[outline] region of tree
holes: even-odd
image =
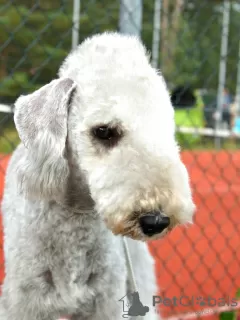
[[[72,1],[66,0],[24,0],[17,4],[17,2],[6,3],[6,0],[0,0],[0,99],[12,102],[21,94],[32,91],[55,78],[60,64],[71,49],[72,15]],[[222,1],[198,0],[163,0],[162,11],[160,65],[164,75],[170,84],[174,85],[189,83],[199,88],[207,87],[216,90],[217,86],[220,49],[222,17],[221,8]],[[97,32],[118,30],[119,8],[119,1],[105,0],[100,1],[92,0],[82,1],[80,23],[80,42],[88,36]],[[232,14],[230,28],[227,85],[233,91],[236,85],[236,69],[238,44],[238,36],[240,13],[235,10]],[[142,39],[150,52],[152,41],[154,0],[143,0],[144,9],[143,15]]]
[[[179,31],[181,27],[181,17],[183,12],[184,4],[184,0],[163,0],[162,21],[161,29],[162,31],[162,39],[161,54],[162,68],[164,73],[169,74],[173,72],[173,68],[172,60],[176,52],[176,42]]]
[[[19,5],[5,6],[0,14],[0,26],[1,24],[0,43],[4,44],[0,47],[1,61],[1,75],[0,96],[10,102],[14,101],[17,96],[25,92],[31,91],[39,87],[51,78],[55,77],[59,63],[67,54],[66,48],[70,46],[70,42],[69,31],[71,27],[71,17],[66,10],[67,8],[63,7],[59,9],[51,9],[46,12],[44,7],[38,7],[28,8],[30,1],[26,1],[26,5]],[[56,1],[51,2],[53,8]],[[57,38],[56,34],[62,36]]]
[[[52,79],[56,77],[59,66],[71,49],[72,17],[72,1],[64,0],[43,0],[39,1],[33,0],[25,0],[18,4],[6,5],[6,0],[0,0],[0,44],[0,61],[1,65],[0,72],[0,99],[8,102],[12,102],[21,94],[35,90]],[[86,1],[82,3],[80,22],[80,41],[93,33],[100,32],[107,30],[116,30],[118,23],[118,14],[119,6],[118,2],[113,3],[109,0],[100,1]]]
[[[222,23],[222,9],[223,1],[217,0],[185,0],[184,5],[180,7],[182,13],[177,22],[178,28],[173,37],[169,33],[169,29],[173,29],[172,24],[172,18],[168,18],[168,22],[165,22],[166,17],[163,7],[162,24],[163,24],[161,36],[162,40],[161,59],[161,67],[169,83],[173,85],[188,83],[192,84],[197,88],[205,88],[217,91],[221,41]],[[240,10],[232,9],[231,14],[229,40],[229,51],[227,65],[227,86],[234,94],[236,85],[236,68],[238,56],[238,47],[240,24]],[[168,45],[171,49],[166,56],[166,51],[162,48]],[[162,0],[167,3],[170,11],[169,0]],[[167,40],[164,40],[165,36]]]

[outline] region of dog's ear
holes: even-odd
[[[69,78],[60,78],[49,83],[31,94],[24,96],[20,96],[15,103],[15,109],[14,120],[21,140],[25,147],[24,153],[27,154],[17,166],[17,173],[22,191],[48,197],[54,197],[54,195],[61,193],[68,174],[68,166],[66,158],[66,149],[67,129],[68,111],[72,96],[77,84]]]

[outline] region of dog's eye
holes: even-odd
[[[95,128],[94,131],[93,130],[95,136],[99,139],[104,140],[108,140],[114,137],[114,129],[110,128],[106,126],[102,126],[102,127]]]
[[[112,147],[115,146],[122,136],[122,132],[119,127],[113,127],[106,125],[101,125],[103,126],[99,126],[92,129],[92,133],[95,138],[96,139],[104,145],[108,147]]]

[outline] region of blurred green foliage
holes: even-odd
[[[56,76],[59,65],[71,49],[72,7],[72,1],[64,0],[26,0],[12,1],[0,0],[0,101],[13,102],[20,94],[30,92],[46,83]],[[204,87],[217,89],[222,15],[219,5],[222,1],[190,0],[185,0],[182,14],[179,20],[180,24],[174,42],[170,45],[175,48],[169,65],[164,66],[164,74],[168,83],[175,86],[187,82],[198,88]],[[82,1],[80,23],[80,41],[93,33],[114,30],[118,30],[119,8],[120,1],[104,0],[100,1],[90,0]],[[238,38],[236,30],[239,30],[240,13],[232,9],[231,17],[228,64],[228,86],[233,92],[235,88],[236,70],[238,43]],[[154,1],[144,0],[142,38],[148,49],[151,50],[152,41],[153,21]],[[160,66],[163,53],[160,49]]]
[[[59,66],[71,49],[72,33],[72,1],[66,0],[22,0],[16,1],[0,0],[0,102],[13,103],[19,95],[32,92],[56,77]],[[216,93],[218,82],[218,73],[220,53],[222,21],[221,0],[184,0],[181,14],[178,18],[178,28],[167,35],[167,43],[171,49],[171,55],[166,64],[163,64],[164,58],[168,52],[163,46],[162,31],[160,36],[161,44],[159,51],[159,64],[170,87],[187,84],[197,88],[206,88]],[[98,32],[118,30],[120,1],[114,0],[87,0],[81,2],[80,31],[80,43],[88,36]],[[227,73],[227,86],[234,94],[236,85],[239,34],[237,31],[240,27],[240,11],[234,10],[232,5],[231,16]],[[203,102],[200,94],[196,90],[197,102],[193,109],[177,110],[175,116],[177,126],[194,127],[203,127]],[[153,30],[154,0],[143,0],[143,15],[142,38],[148,50],[151,51]],[[180,144],[190,147],[198,147],[201,139],[197,136],[178,134],[176,134]],[[170,5],[170,13],[174,11],[174,0],[167,0]],[[1,137],[1,144],[5,150],[3,139]],[[9,128],[11,134],[15,137],[15,133]],[[167,12],[163,12],[162,18]],[[238,2],[232,0],[233,4]]]

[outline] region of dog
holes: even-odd
[[[74,320],[121,320],[123,311],[120,300],[129,290],[129,278],[123,244],[123,236],[127,238],[137,285],[142,304],[150,308],[144,319],[155,320],[158,316],[151,306],[156,289],[154,262],[147,248],[147,242],[163,237],[175,226],[184,223],[191,223],[195,207],[192,197],[188,173],[180,158],[180,150],[175,138],[174,112],[167,87],[160,72],[151,67],[147,50],[138,38],[116,33],[104,33],[87,39],[66,58],[59,70],[58,78],[29,95],[20,96],[15,103],[14,121],[21,140],[10,161],[7,171],[2,207],[4,231],[5,277],[0,305],[0,320],[54,320],[64,317]]]

